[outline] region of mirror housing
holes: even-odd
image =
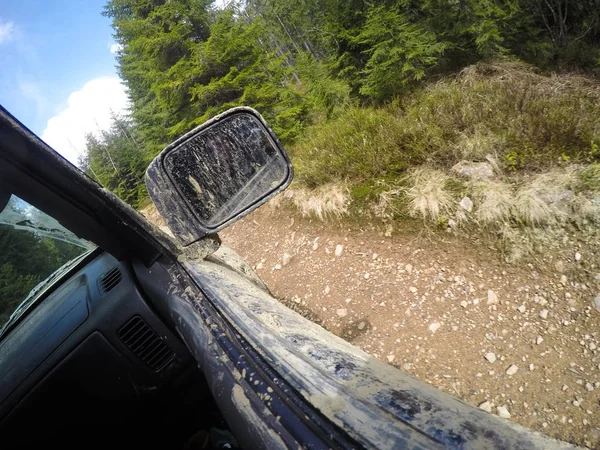
[[[238,106],[217,116],[184,135],[165,148],[152,162],[146,172],[146,186],[152,200],[172,231],[184,246],[192,243],[209,234],[217,232],[258,207],[289,186],[293,177],[293,169],[288,156],[277,138],[259,113],[251,108]]]

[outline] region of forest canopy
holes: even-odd
[[[146,197],[143,182],[144,170],[155,155],[171,141],[220,112],[236,105],[252,106],[261,112],[285,144],[292,144],[305,136],[307,127],[332,121],[349,108],[379,108],[412,94],[430,82],[441,79],[477,62],[504,59],[520,60],[536,67],[539,73],[576,71],[596,78],[600,72],[600,0],[392,0],[377,2],[358,0],[251,0],[230,2],[221,10],[209,0],[110,0],[103,13],[112,20],[115,38],[121,49],[118,55],[118,72],[127,87],[131,102],[131,116],[115,118],[112,128],[98,136],[88,135],[86,156],[80,161],[84,170],[129,203],[137,207]]]

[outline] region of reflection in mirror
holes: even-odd
[[[289,175],[288,163],[260,121],[251,115],[243,113],[227,117],[195,135],[167,154],[164,160],[164,168],[181,195],[198,217],[199,221],[208,228],[216,228],[240,212],[246,209],[285,182]]]

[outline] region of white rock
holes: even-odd
[[[592,391],[594,390],[594,386],[590,383],[589,382],[584,385],[586,386],[584,386],[587,391]]]
[[[506,407],[507,406],[500,406],[498,407],[497,408],[497,412],[499,417],[509,419],[511,416],[509,412]]]
[[[280,270],[282,267],[282,265],[280,264],[276,264],[273,268],[272,270]]]
[[[264,263],[260,262],[256,265],[255,270],[259,270],[263,268],[263,264]]]
[[[287,253],[284,253],[282,257],[282,262],[283,266],[286,266],[291,261],[292,257],[293,256]]]
[[[366,324],[366,322],[362,321],[357,325],[359,326],[357,326],[359,330],[363,330],[365,328]]]
[[[460,306],[464,308],[466,308],[468,306],[468,302],[464,300],[460,302]]]
[[[336,314],[341,318],[345,317],[347,314],[347,309],[345,308],[341,308],[336,310]]]
[[[336,257],[340,257],[342,255],[344,246],[340,244],[337,244],[335,248],[335,253],[334,253]]]
[[[520,313],[524,313],[526,310],[526,309],[525,305],[520,305],[517,309]]]
[[[319,245],[318,241],[319,239],[319,237],[318,237],[314,239],[312,247],[312,250],[315,251],[318,249]]]
[[[468,212],[471,212],[473,208],[473,203],[471,199],[468,197],[466,196],[461,199],[460,203],[459,203],[462,208]]]
[[[507,368],[505,373],[510,376],[514,375],[518,372],[518,368],[515,364],[511,365]]]
[[[476,299],[473,299],[473,304],[476,305],[479,303],[479,299],[478,298],[474,298]]]
[[[564,285],[568,284],[567,283],[567,279],[566,275],[562,275],[560,279],[560,283]]]
[[[529,370],[532,371],[536,368],[535,367],[534,364],[530,364],[529,366]]]
[[[594,307],[599,313],[600,311],[600,295],[597,295],[594,299],[593,301]]]
[[[539,345],[545,340],[540,336],[539,335],[536,339],[536,344]]]
[[[595,351],[597,347],[595,343],[593,343],[593,342],[589,344],[588,348],[593,351],[594,349]]]
[[[439,322],[434,322],[429,325],[429,330],[433,333],[434,333],[440,329],[441,325]]]
[[[330,289],[329,285],[326,285],[326,286],[324,290],[324,294],[326,295],[330,293]]]
[[[387,355],[387,359],[389,363],[392,363],[394,361],[395,357],[395,355]]]
[[[417,292],[417,288],[413,286],[411,286],[410,288],[409,286],[409,290],[411,293],[415,293]]]
[[[463,160],[458,163],[451,168],[451,170],[461,176],[468,178],[490,178],[494,176],[493,170],[491,164],[484,162],[472,162]]]
[[[365,273],[363,276],[364,279],[366,280],[370,278],[370,273]]]
[[[493,363],[497,360],[495,359],[497,359],[495,354],[491,352],[488,352],[485,356],[485,358],[488,362]]]
[[[492,290],[488,290],[487,297],[488,295],[487,304],[490,305],[497,304],[498,302],[498,298],[496,293]]]
[[[575,400],[572,402],[573,406],[578,407],[580,407],[580,402],[576,400]]]
[[[478,407],[482,410],[487,412],[490,413],[492,412],[492,407],[490,402],[486,400],[478,405]]]
[[[545,320],[547,319],[548,315],[548,310],[546,309],[544,309],[539,312],[539,317]]]
[[[405,267],[405,269],[409,274],[412,273],[413,267],[411,264],[407,264]]]
[[[578,252],[576,252],[575,255],[575,259],[576,261],[580,261],[582,257],[580,253]]]

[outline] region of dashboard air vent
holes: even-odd
[[[118,267],[115,267],[103,274],[99,282],[100,288],[102,292],[106,293],[113,289],[122,279],[122,273]]]
[[[167,363],[173,359],[174,353],[157,334],[154,330],[152,330],[140,316],[135,316],[119,329],[118,336],[124,345],[130,350],[141,360],[153,370],[158,371],[164,367]]]

